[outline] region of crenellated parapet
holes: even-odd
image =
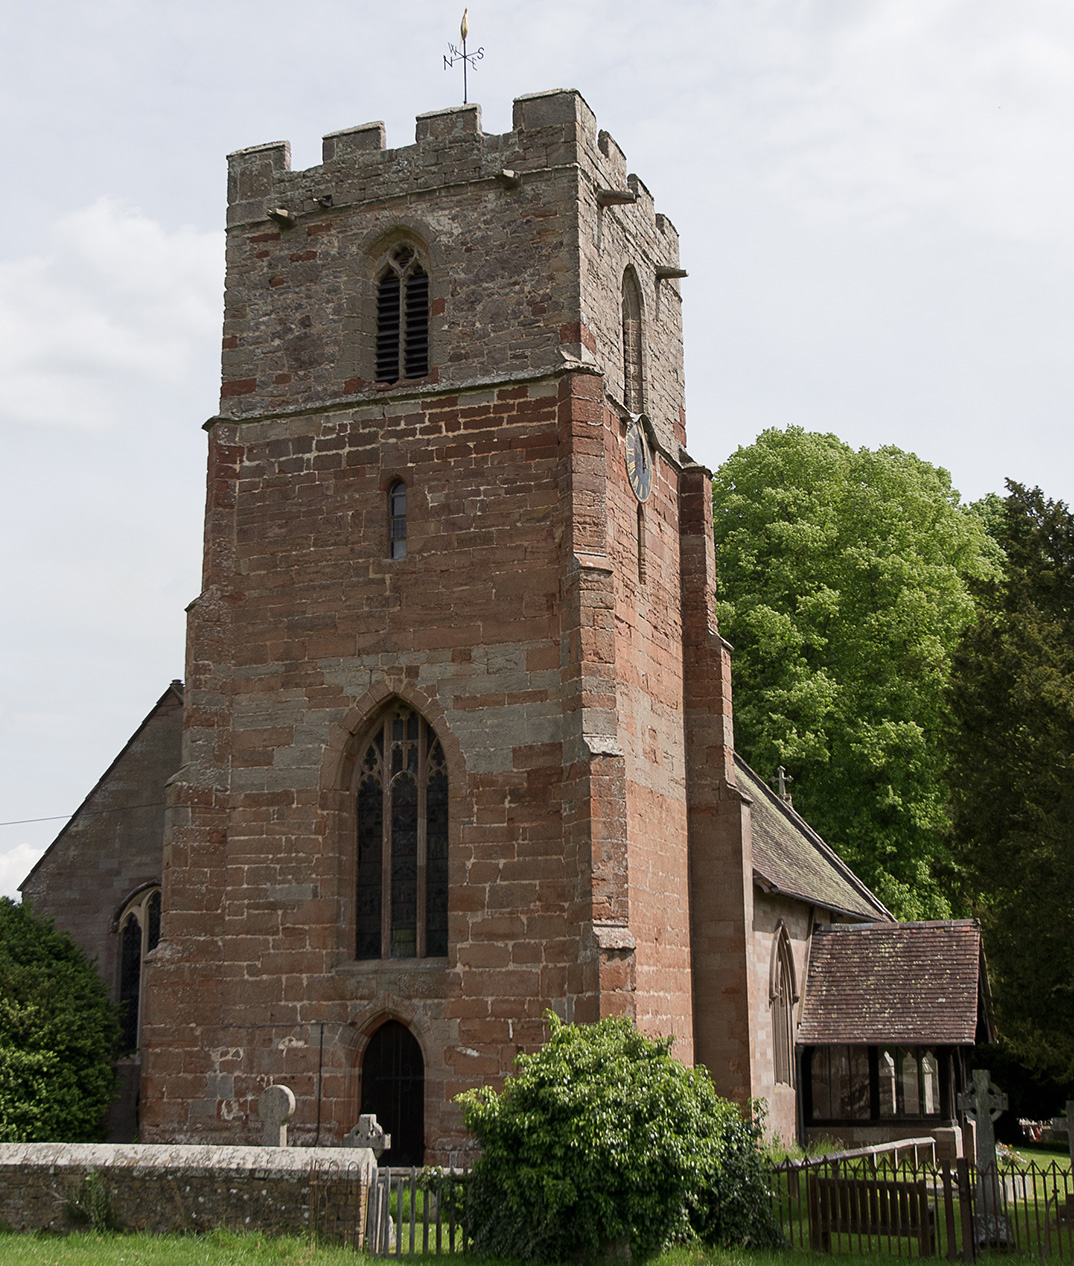
[[[516,99],[510,133],[484,134],[479,105],[459,106],[418,116],[414,144],[392,149],[379,121],[324,136],[322,164],[293,172],[287,142],[251,147],[229,155],[228,260],[221,414],[238,419],[316,407],[343,407],[354,400],[516,380],[581,366],[603,374],[609,399],[622,402],[621,291],[625,269],[637,276],[648,335],[646,412],[665,451],[676,453],[683,395],[677,235],[669,220],[656,213],[647,188],[628,171],[625,156],[576,91],[554,91]],[[394,243],[410,242],[430,275],[429,373],[388,387],[377,381],[375,279]]]

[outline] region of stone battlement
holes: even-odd
[[[677,248],[677,233],[666,217],[654,215],[651,196],[635,175],[628,175],[625,154],[607,132],[597,130],[595,116],[579,92],[558,90],[518,97],[514,103],[512,132],[498,135],[482,132],[480,104],[456,106],[417,115],[414,145],[388,149],[384,122],[374,121],[324,135],[321,165],[292,172],[289,141],[280,141],[241,149],[229,155],[229,225],[263,221],[282,199],[291,201],[284,209],[297,219],[375,199],[380,201],[456,183],[497,182],[506,189],[517,189],[525,175],[576,164],[589,171],[595,188],[632,193]]]
[[[241,420],[321,406],[337,409],[392,393],[417,394],[516,383],[554,375],[568,365],[603,373],[612,399],[624,398],[620,308],[625,271],[636,278],[646,330],[646,411],[662,450],[675,454],[684,439],[678,236],[671,222],[656,212],[647,186],[628,170],[625,155],[577,91],[555,91],[517,98],[510,133],[484,134],[479,105],[456,106],[418,116],[414,145],[387,149],[383,123],[371,122],[325,135],[321,165],[292,172],[287,142],[242,149],[229,157],[228,254],[220,415]],[[376,280],[392,247],[404,240],[417,251],[429,276],[428,374],[384,383],[376,366]]]

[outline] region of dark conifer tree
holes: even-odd
[[[978,616],[964,633],[952,661],[952,726],[947,737],[948,777],[952,792],[953,852],[963,871],[967,893],[984,922],[1000,1032],[1008,1048],[1037,1073],[1074,1085],[1074,518],[1064,503],[1046,498],[1040,490],[1009,483],[1003,514],[991,528],[1006,554],[1001,577],[978,584]]]

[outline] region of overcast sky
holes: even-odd
[[[895,444],[947,468],[967,499],[1001,488],[1006,475],[1074,500],[1072,464],[1074,8],[1067,0],[527,0],[479,0],[470,7],[470,47],[485,50],[470,87],[488,133],[509,130],[514,96],[556,87],[579,88],[681,234],[691,454],[712,467],[766,427],[793,424],[833,432],[854,446]],[[216,411],[227,151],[289,138],[295,169],[318,163],[322,133],[383,118],[391,148],[413,142],[414,115],[461,101],[460,75],[441,66],[462,14],[456,0],[306,0],[300,5],[274,0],[39,0],[9,5],[0,29],[0,217],[0,415],[6,471],[0,540],[4,584],[0,641],[0,821],[70,814],[172,678],[183,676],[184,606],[198,593],[206,418]],[[63,822],[0,827],[0,892],[11,893]]]

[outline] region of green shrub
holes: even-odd
[[[775,1245],[781,1237],[772,1216],[759,1125],[743,1117],[737,1106],[718,1098],[705,1069],[688,1069],[669,1054],[672,1039],[649,1040],[626,1019],[607,1019],[591,1026],[569,1026],[550,1015],[550,1038],[540,1052],[517,1059],[518,1073],[507,1080],[500,1094],[486,1087],[460,1095],[466,1125],[482,1147],[465,1192],[466,1221],[477,1252],[495,1256],[554,1261],[613,1255],[651,1256],[673,1242],[696,1238],[709,1245]]]
[[[17,1142],[51,1141],[86,1142],[99,1139],[104,1116],[114,1094],[115,1078],[110,1059],[119,1033],[116,1009],[109,999],[95,967],[69,936],[54,929],[50,921],[38,917],[26,906],[0,897],[0,1141]]]

